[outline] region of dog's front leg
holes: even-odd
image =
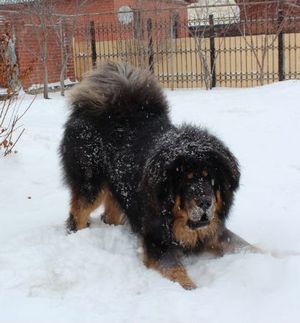
[[[158,256],[150,255],[153,253],[148,251],[145,247],[144,259],[144,263],[147,267],[155,270],[159,272],[163,276],[172,281],[177,282],[181,285],[184,289],[189,290],[195,289],[197,287],[188,275],[185,268],[180,261],[179,255],[176,251],[171,249],[166,251],[162,253]]]
[[[255,247],[246,241],[236,234],[229,230],[229,229],[225,228],[219,239],[220,244],[225,253],[233,253],[238,252],[243,250],[246,251],[255,252],[259,252],[259,249]]]
[[[226,253],[236,253],[242,251],[256,252],[260,252],[260,250],[250,244],[239,236],[228,229],[224,227],[224,229],[218,237],[209,244],[208,243],[207,251],[213,252],[214,253],[218,255],[222,255]]]

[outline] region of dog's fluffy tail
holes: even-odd
[[[116,63],[106,63],[106,64],[87,75],[71,92],[71,104],[73,111],[97,117],[102,115],[105,112],[121,114],[134,113],[140,110],[151,113],[160,114],[168,113],[168,104],[159,83],[153,75],[148,71],[135,68],[128,64]]]

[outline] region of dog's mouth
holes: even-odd
[[[194,221],[190,219],[188,219],[187,224],[188,227],[193,230],[203,227],[208,226],[210,223],[210,221],[207,215],[205,214],[203,214],[202,218],[200,220]]]

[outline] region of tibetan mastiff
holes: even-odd
[[[225,225],[233,200],[234,194],[239,185],[240,174],[237,160],[223,142],[203,129],[189,125],[175,126],[171,123],[166,98],[158,82],[150,72],[135,68],[127,64],[107,63],[84,78],[71,92],[71,113],[66,124],[60,152],[65,181],[71,191],[70,213],[66,223],[69,233],[88,227],[90,213],[103,203],[105,209],[102,219],[109,224],[122,224],[126,219],[135,233],[142,239],[144,250],[144,262],[147,267],[157,270],[165,277],[180,284],[188,290],[197,287],[190,278],[180,260],[182,255],[192,253],[209,251],[218,255],[250,245],[227,229]]]

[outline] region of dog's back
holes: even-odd
[[[71,115],[66,124],[64,136],[60,149],[65,179],[71,190],[72,197],[71,204],[72,229],[76,230],[78,226],[75,222],[80,222],[73,213],[82,214],[78,209],[78,205],[86,205],[84,213],[89,209],[94,209],[99,203],[103,202],[103,190],[108,191],[113,198],[112,203],[124,212],[129,213],[136,203],[138,185],[142,175],[142,171],[148,151],[156,139],[171,127],[168,115],[168,105],[158,82],[150,72],[136,69],[126,64],[120,64],[108,63],[101,68],[91,73],[78,85],[71,91]],[[140,223],[132,223],[133,227],[138,227]],[[72,200],[75,204],[72,211]]]

